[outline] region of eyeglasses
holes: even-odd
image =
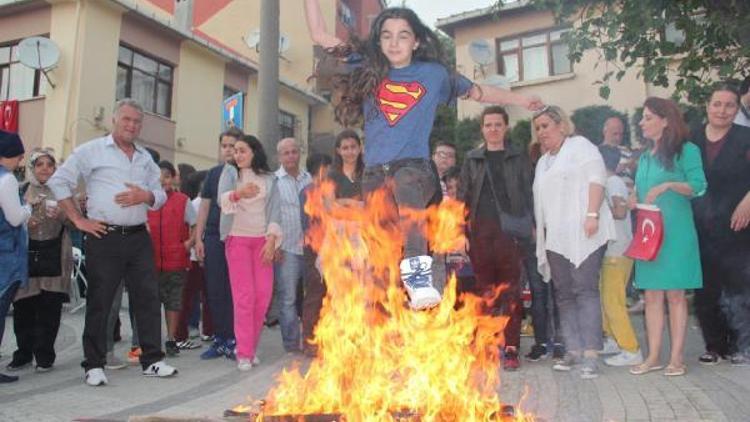
[[[561,111],[558,106],[546,105],[545,106],[533,112],[532,116],[532,120],[533,120],[545,114],[551,115],[550,117],[555,121],[559,123],[562,119]]]

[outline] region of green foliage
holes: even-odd
[[[608,70],[599,82],[599,95],[607,99],[610,92],[609,84],[613,80],[621,80],[627,72],[636,71],[639,77],[656,86],[670,87],[669,75],[674,76],[674,96],[695,104],[703,104],[709,93],[709,86],[715,72],[721,79],[750,77],[750,0],[681,0],[677,1],[631,0],[530,0],[536,8],[552,11],[558,22],[574,22],[573,30],[564,35],[569,47],[569,55],[574,62],[580,62],[584,51],[594,48],[600,55],[598,66],[603,63]],[[685,41],[665,36],[668,28],[683,32]]]
[[[602,140],[603,136],[602,131],[606,120],[611,117],[619,117],[625,125],[625,131],[623,139],[623,145],[630,145],[630,130],[628,123],[628,115],[615,110],[611,107],[606,105],[595,105],[593,106],[588,106],[577,109],[571,114],[571,119],[575,126],[577,133],[585,137],[595,144],[599,144]]]
[[[528,146],[531,141],[531,123],[529,119],[524,119],[516,122],[513,127],[510,134],[512,143],[523,151],[526,151]]]
[[[465,118],[457,122],[455,130],[455,142],[457,147],[458,163],[461,163],[466,153],[472,149],[476,148],[480,143],[481,137],[481,131],[478,117],[476,118]]]

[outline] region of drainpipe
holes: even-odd
[[[75,125],[75,121],[68,123],[70,119],[70,115],[72,94],[72,85],[73,77],[76,72],[79,60],[78,55],[81,24],[82,5],[85,0],[77,0],[76,4],[75,21],[76,29],[72,56],[69,58],[71,61],[71,67],[66,80],[66,92],[64,120],[63,145],[61,153],[63,157],[67,157],[73,150],[72,139],[71,133]],[[50,109],[45,112],[51,112]]]

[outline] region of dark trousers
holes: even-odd
[[[503,315],[509,318],[504,329],[505,346],[520,347],[520,335],[523,307],[521,298],[520,275],[521,256],[515,241],[497,229],[482,228],[476,234],[472,234],[470,244],[470,258],[475,274],[475,286],[462,286],[461,290],[473,293],[479,296],[491,295],[497,287],[501,288],[500,294],[492,303],[488,304],[486,311],[494,315]]]
[[[233,303],[225,252],[225,244],[218,235],[204,235],[205,255],[204,265],[205,271],[205,280],[208,308],[211,309],[214,334],[221,339],[234,339],[234,314]]]
[[[202,334],[209,335],[213,335],[213,323],[206,292],[206,284],[204,270],[198,262],[192,261],[183,290],[182,300],[181,302],[182,306],[176,331],[176,339],[179,341],[187,339],[188,335],[188,321],[191,317],[194,308],[197,303],[196,296],[200,296],[199,314],[202,314],[203,324],[203,330]]]
[[[128,290],[135,317],[142,354],[140,358],[141,365],[145,369],[151,364],[163,359],[164,355],[161,349],[161,312],[151,240],[147,232],[143,230],[135,233],[125,234],[110,231],[101,238],[88,235],[85,242],[86,258],[88,266],[88,289],[83,344],[85,360],[81,364],[85,370],[104,367],[106,357],[106,337],[113,333],[107,330],[107,322],[118,286],[124,279]]]
[[[302,325],[303,347],[307,348],[311,346],[307,342],[313,338],[314,329],[319,319],[321,307],[326,293],[326,287],[319,271],[314,265],[318,255],[307,245],[304,250],[303,267],[304,296],[302,310]]]
[[[558,343],[562,343],[562,338],[560,334],[559,319],[559,315],[553,292],[553,284],[544,281],[538,271],[535,249],[535,244],[528,240],[523,240],[518,243],[522,251],[522,263],[529,283],[529,287],[531,294],[531,305],[530,310],[534,332],[535,342],[537,345],[550,344],[554,342]]]
[[[17,290],[20,285],[20,281],[12,282],[4,288],[6,289],[0,292],[0,344],[2,344],[3,337],[5,328],[5,322],[4,320],[7,314],[7,312],[15,296]]]
[[[406,159],[392,162],[387,164],[368,167],[364,170],[362,185],[366,200],[368,196],[377,190],[383,188],[387,190],[386,198],[392,201],[393,208],[391,213],[393,221],[398,221],[399,229],[404,237],[404,257],[427,255],[428,247],[421,225],[407,217],[407,209],[423,210],[434,196],[439,186],[437,175],[428,160],[420,159]]]
[[[38,367],[49,367],[53,365],[56,357],[54,346],[60,325],[62,305],[66,297],[65,293],[42,291],[40,294],[15,301],[13,318],[14,330],[16,338],[17,348],[13,355],[13,363],[24,364],[35,359]]]
[[[730,275],[726,273],[720,258],[711,256],[703,253],[702,259],[703,281],[703,288],[695,290],[694,301],[695,310],[705,345],[705,350],[724,356],[729,356],[733,351],[733,342],[726,314],[721,308],[722,284]]]

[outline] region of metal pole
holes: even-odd
[[[258,78],[258,136],[262,143],[269,159],[269,164],[273,169],[278,162],[276,154],[276,145],[279,139],[279,124],[278,119],[279,111],[278,102],[279,70],[279,21],[280,11],[279,0],[261,0],[260,39],[259,43],[260,55],[260,62]]]

